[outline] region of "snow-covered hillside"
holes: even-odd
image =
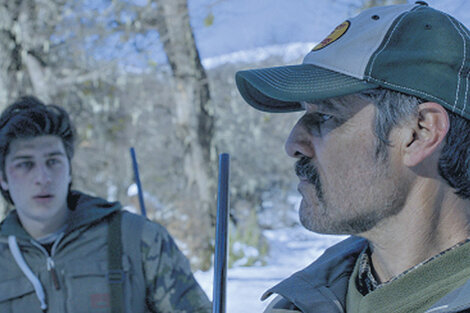
[[[335,236],[319,235],[308,231],[300,226],[292,228],[287,228],[265,231],[264,234],[268,240],[270,245],[270,252],[266,266],[240,267],[229,269],[227,275],[227,313],[262,312],[264,308],[268,305],[269,299],[263,302],[260,301],[261,295],[268,289],[283,279],[306,266],[316,259],[328,247],[345,238],[344,236]],[[212,287],[213,271],[206,272],[197,272],[195,276],[208,295],[212,298]]]

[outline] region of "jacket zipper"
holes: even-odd
[[[35,241],[31,240],[32,244],[37,247],[45,254],[47,259],[46,260],[47,269],[51,276],[52,281],[56,290],[60,290],[60,283],[53,258],[52,257],[54,256],[56,248],[61,239],[63,238],[64,234],[62,233],[55,241],[53,245],[51,250],[51,254],[49,254],[47,250],[41,245]]]
[[[57,273],[55,269],[55,264],[53,260],[50,256],[48,256],[47,261],[47,270],[51,273],[51,277],[54,284],[54,286],[56,290],[60,290],[60,285]]]

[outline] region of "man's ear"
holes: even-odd
[[[447,134],[450,126],[449,116],[444,108],[439,104],[432,102],[427,102],[419,104],[418,108],[418,119],[413,121],[413,124],[410,125],[412,134],[409,139],[404,150],[404,156],[403,160],[405,165],[409,167],[415,166],[439,150],[440,146]]]
[[[1,170],[0,172],[0,186],[4,191],[8,190],[8,184],[5,178],[4,180],[4,176],[5,177],[3,172]]]

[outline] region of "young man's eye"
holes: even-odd
[[[61,162],[57,159],[48,159],[46,162],[46,163],[48,166],[52,166],[57,164]]]
[[[25,162],[20,162],[15,165],[16,168],[21,169],[31,169],[34,165],[34,163],[30,161],[23,161]]]

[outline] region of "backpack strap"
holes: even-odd
[[[121,218],[122,214],[120,212],[116,212],[111,216],[108,228],[108,270],[107,277],[110,288],[110,300],[111,312],[116,313],[124,313],[124,294],[123,290],[124,278],[124,273],[122,269],[122,257],[121,224]]]
[[[141,216],[124,211],[120,211],[113,214],[110,218],[108,229],[108,273],[107,275],[110,288],[110,300],[111,312],[116,313],[122,313],[126,312],[124,279],[125,277],[122,265],[123,256],[126,255],[130,259],[132,268],[131,281],[128,292],[132,295],[129,300],[133,312],[142,312],[146,311],[146,290],[141,247],[141,240],[144,223],[148,220]]]
[[[143,266],[142,243],[142,238],[144,226],[147,221],[146,217],[124,211],[122,213],[122,236],[123,254],[129,257],[131,264],[131,291],[128,292],[133,295],[130,300],[132,312],[148,312],[153,311],[147,307],[146,294],[146,284]]]

